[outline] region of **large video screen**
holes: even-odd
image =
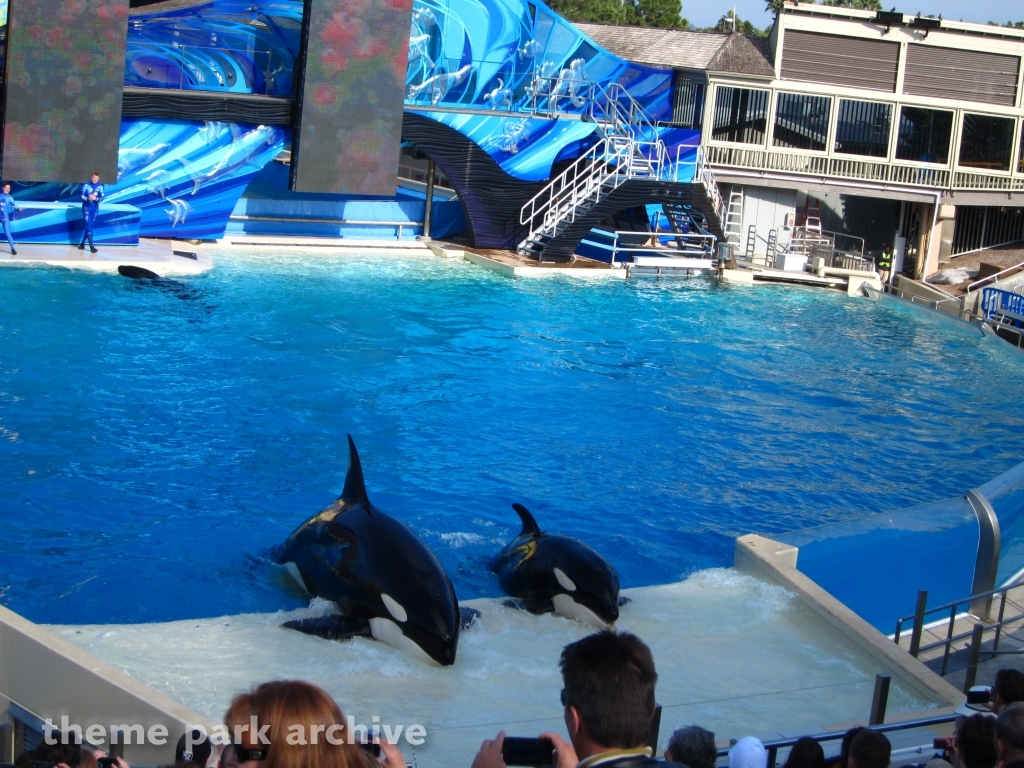
[[[399,156],[412,0],[306,0],[305,63],[292,157],[292,189],[301,192],[395,195]]]
[[[5,179],[72,183],[87,181],[93,171],[99,171],[106,182],[116,180],[129,0],[12,0],[8,12],[7,41],[7,74],[1,173]]]

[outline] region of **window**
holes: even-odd
[[[723,141],[756,144],[764,144],[767,123],[768,91],[725,87],[719,87],[716,93],[712,134],[712,138]]]
[[[949,149],[953,118],[952,112],[903,106],[901,110],[897,141],[896,158],[902,160],[947,164],[949,157]]]
[[[990,170],[1003,171],[1010,170],[1013,137],[1015,121],[1013,119],[973,114],[964,114],[959,160],[961,166]]]
[[[676,126],[700,130],[703,123],[705,98],[707,86],[702,83],[694,82],[677,72],[675,78],[675,89],[672,124]]]
[[[816,151],[825,151],[826,147],[831,101],[830,97],[824,97],[785,93],[780,93],[777,99],[773,146]]]
[[[840,103],[836,133],[835,152],[876,157],[887,157],[888,145],[891,122],[892,106],[888,104],[855,101],[843,99]]]
[[[1021,144],[1019,153],[1018,158],[1018,173],[1024,173],[1024,127],[1022,127],[1021,136]]]

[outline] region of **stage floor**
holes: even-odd
[[[163,276],[201,273],[212,267],[212,259],[198,247],[175,241],[148,239],[141,239],[138,246],[100,246],[95,254],[72,245],[54,244],[18,244],[17,255],[11,255],[6,246],[0,247],[0,264],[31,264],[35,263],[110,272],[116,272],[119,266],[128,265],[141,267]]]

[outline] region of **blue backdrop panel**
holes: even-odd
[[[18,202],[23,210],[13,213],[12,233],[17,243],[77,244],[82,241],[84,227],[81,203]],[[132,205],[103,204],[94,223],[94,241],[96,245],[137,245],[139,240],[140,210]]]
[[[117,182],[106,184],[106,204],[123,203],[140,209],[140,236],[147,237],[217,239],[223,235],[230,213],[252,177],[286,147],[290,137],[288,128],[233,123],[176,121],[145,119],[122,120]],[[19,200],[54,199],[77,202],[79,185],[37,184],[16,184],[15,195]]]

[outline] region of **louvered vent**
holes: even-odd
[[[788,29],[784,35],[781,73],[782,79],[832,84],[846,87],[895,92],[899,53],[899,43],[816,33]]]
[[[1016,99],[1016,87],[1020,62],[1020,57],[985,52],[912,44],[908,46],[903,91],[907,94],[960,101],[979,102],[1013,107]]]

